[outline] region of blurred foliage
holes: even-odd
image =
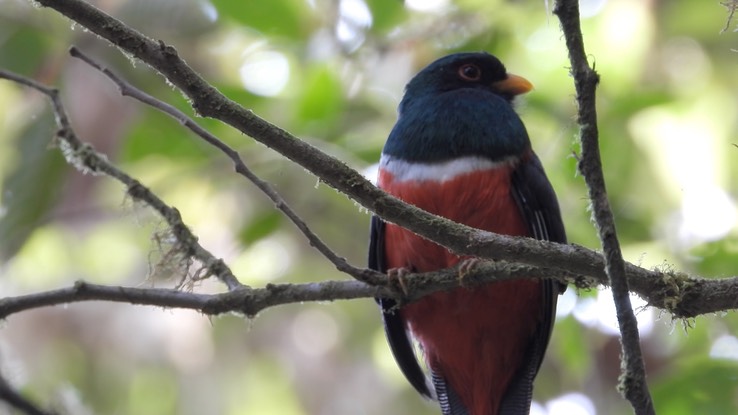
[[[559,197],[571,242],[598,249],[582,179],[577,176],[573,89],[558,21],[543,2],[484,1],[308,0],[112,0],[96,4],[147,35],[165,40],[222,92],[265,118],[369,175],[392,125],[405,82],[424,65],[440,55],[463,50],[488,50],[501,58],[511,72],[528,77],[536,87],[518,107]],[[270,309],[250,322],[234,315],[209,320],[195,313],[96,303],[37,310],[13,316],[0,327],[0,369],[22,392],[72,413],[161,414],[435,414],[437,410],[417,397],[396,368],[383,339],[377,309],[370,299],[332,304],[303,304]],[[602,79],[598,98],[603,161],[626,259],[650,267],[672,268],[709,277],[735,276],[738,251],[736,204],[738,188],[736,32],[719,34],[727,15],[718,2],[613,0],[582,1],[583,27],[587,49]],[[67,56],[66,49],[74,43],[141,88],[191,114],[187,101],[156,74],[58,15],[21,0],[0,0],[0,65],[60,88],[78,134],[176,206],[207,248],[226,260],[245,284],[345,279],[320,257],[258,191],[235,175],[228,160],[165,116],[123,97],[99,74]],[[0,292],[8,296],[65,286],[78,279],[119,285],[173,285],[182,276],[166,274],[164,224],[145,207],[130,203],[119,185],[103,177],[85,177],[64,163],[50,142],[54,131],[47,104],[38,94],[5,81],[0,86]],[[738,321],[733,312],[681,322],[657,311],[640,312],[644,350],[656,407],[660,414],[732,414],[738,412]],[[615,390],[619,368],[619,345],[611,327],[606,295],[584,292],[562,298],[559,320],[535,390],[536,413],[626,414],[631,411]],[[329,245],[355,264],[364,264],[369,214],[282,157],[218,122],[199,118],[202,125],[240,151],[248,165],[275,187]],[[224,290],[216,281],[204,281],[195,289],[206,293]]]

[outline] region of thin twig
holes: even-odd
[[[229,290],[233,290],[244,287],[236,278],[230,269],[222,260],[217,258],[199,244],[198,239],[183,222],[179,211],[175,208],[168,205],[155,194],[150,189],[109,162],[106,157],[98,153],[88,144],[81,141],[73,130],[65,109],[59,96],[58,90],[51,88],[32,80],[5,70],[0,70],[0,78],[5,78],[35,89],[48,97],[52,106],[58,128],[56,135],[59,147],[69,163],[83,173],[96,174],[103,173],[118,180],[126,186],[128,194],[135,200],[144,202],[158,212],[170,226],[171,231],[177,242],[176,250],[183,253],[187,258],[193,257],[200,261],[207,271],[206,275],[214,275],[226,284]]]
[[[279,210],[294,224],[313,246],[340,271],[350,275],[359,280],[374,285],[381,284],[386,277],[367,269],[354,267],[328,247],[291,208],[287,203],[270,184],[262,180],[247,167],[238,152],[210,133],[181,111],[137,88],[73,46],[70,50],[70,55],[80,59],[105,75],[118,86],[121,95],[131,97],[160,111],[172,117],[208,143],[218,149],[231,159],[235,167],[236,172],[250,181],[273,202],[275,207]]]
[[[725,25],[720,32],[721,34],[727,31],[729,28],[735,13],[738,8],[738,0],[731,0],[719,3],[728,9],[728,14]]]
[[[644,362],[642,356],[637,321],[631,305],[629,289],[625,271],[625,266],[617,236],[614,220],[607,196],[605,182],[600,158],[595,95],[600,76],[590,67],[585,53],[579,18],[578,0],[557,0],[554,12],[560,19],[571,63],[571,70],[574,80],[578,105],[578,119],[582,149],[582,157],[577,166],[585,179],[593,209],[593,214],[603,248],[605,261],[605,268],[612,290],[621,337],[622,355],[621,364],[623,372],[620,379],[619,388],[638,414],[650,415],[655,413],[647,382]]]
[[[339,300],[369,297],[377,294],[382,288],[376,288],[354,280],[345,281],[329,281],[317,283],[291,284],[271,284],[264,288],[252,289],[239,289],[218,294],[205,294],[188,292],[175,289],[157,288],[141,288],[101,285],[78,281],[71,287],[0,299],[0,320],[13,314],[27,310],[43,307],[86,301],[101,301],[196,310],[204,314],[213,316],[231,312],[237,312],[252,318],[263,309],[278,305],[301,302]]]
[[[83,301],[105,301],[196,310],[208,315],[216,315],[232,312],[238,312],[250,317],[269,307],[293,303],[342,300],[380,296],[399,299],[400,291],[389,285],[374,286],[355,280],[343,280],[296,284],[269,284],[263,288],[246,288],[218,294],[203,294],[163,288],[136,288],[93,284],[79,281],[71,287],[12,297],[0,298],[0,321],[18,312],[36,308]],[[584,277],[571,274],[561,275],[552,270],[510,263],[484,261],[464,275],[464,286],[474,286],[491,282],[523,278],[549,278],[553,275],[567,282],[579,282],[583,284],[598,284],[594,281],[589,281]],[[402,301],[412,301],[435,291],[457,287],[460,283],[457,268],[421,274],[411,274],[406,277],[407,292]]]
[[[56,413],[47,411],[40,408],[33,402],[26,398],[13,388],[3,376],[0,376],[0,401],[3,401],[21,413],[28,415],[56,415]]]

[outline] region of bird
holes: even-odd
[[[416,74],[407,84],[399,106],[397,120],[388,137],[380,157],[377,185],[387,193],[429,212],[475,228],[496,233],[566,243],[566,236],[556,195],[531,144],[526,128],[514,108],[514,98],[533,89],[532,84],[523,77],[509,73],[498,58],[486,52],[467,52],[448,55],[433,62]],[[467,287],[462,284],[448,291],[436,292],[404,305],[391,298],[375,298],[381,309],[385,335],[398,366],[411,385],[424,397],[438,401],[443,415],[512,415],[529,414],[534,380],[539,370],[552,332],[558,295],[567,287],[554,279],[518,279]],[[400,278],[407,273],[418,273],[474,264],[475,259],[459,255],[375,215],[370,220],[369,268]]]

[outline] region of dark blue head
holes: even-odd
[[[481,156],[496,160],[523,154],[530,145],[528,136],[524,126],[512,107],[512,100],[515,96],[530,90],[533,86],[523,78],[508,74],[503,64],[495,57],[487,53],[460,53],[444,57],[430,64],[416,75],[408,84],[398,111],[398,120],[390,135],[384,148],[384,153],[407,160],[429,162],[442,161],[465,156]]]

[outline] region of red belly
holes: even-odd
[[[542,295],[538,280],[501,282],[471,289],[461,288],[433,294],[404,307],[401,312],[410,329],[422,346],[428,363],[434,370],[440,372],[473,415],[494,415],[510,381],[520,366],[529,341],[542,317]],[[528,229],[510,190],[510,168],[498,168],[493,170],[470,173],[445,182],[396,183],[388,173],[380,173],[380,187],[399,198],[433,213],[476,228],[509,235],[528,235]],[[388,268],[406,267],[421,272],[447,268],[456,264],[461,259],[439,245],[427,241],[395,225],[388,224],[386,228],[386,252]]]

